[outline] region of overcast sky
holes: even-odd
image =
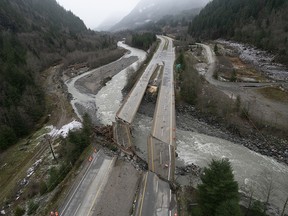
[[[57,0],[57,2],[67,10],[71,10],[72,12],[83,20],[87,27],[93,29],[103,22],[103,21],[109,17],[119,13],[127,15],[136,5],[140,0]]]

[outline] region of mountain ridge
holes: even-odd
[[[64,63],[64,65],[83,62],[87,59],[93,59],[97,55],[93,53],[98,50],[109,49],[115,49],[116,45],[115,41],[110,36],[97,33],[87,29],[83,21],[71,12],[66,10],[62,7],[54,0],[1,0],[0,3],[0,151],[5,150],[20,138],[30,133],[35,127],[46,111],[46,104],[44,91],[39,82],[41,75],[41,71],[55,64]]]
[[[287,64],[288,60],[288,13],[287,15],[288,7],[288,2],[284,0],[214,0],[208,4],[193,21],[188,30],[191,35],[197,38],[208,39],[225,38],[251,44],[259,48],[270,51],[277,54],[276,60]]]
[[[181,12],[181,11],[196,8],[203,7],[209,0],[201,0],[203,1],[195,0],[178,0],[176,4],[174,0],[141,0],[132,11],[119,22],[110,29],[114,31],[129,29],[133,29],[149,22],[155,22],[159,20],[166,15],[174,15]]]

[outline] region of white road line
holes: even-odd
[[[171,147],[169,144],[169,165],[168,169],[169,167],[168,172],[168,181],[170,181],[171,165]]]
[[[62,212],[61,215],[64,214],[67,208],[70,204],[71,200],[73,199],[75,194],[78,190],[78,189],[86,177],[90,169],[90,168],[92,165],[96,157],[94,157],[90,163],[84,175],[74,191],[67,203]]]
[[[95,204],[97,197],[98,199],[98,194],[103,191],[105,184],[106,186],[108,175],[109,175],[111,171],[111,167],[114,163],[116,159],[115,157],[113,158],[112,159],[110,163],[106,173],[104,175],[100,186],[99,187],[97,192],[94,198],[92,205],[89,210],[88,215],[91,215],[91,212]]]
[[[144,199],[146,193],[147,181],[148,176],[148,172],[147,172],[145,177],[144,184],[144,188],[142,194],[143,192],[141,199],[142,197],[140,205],[140,209],[139,216],[143,215],[142,214],[142,211]]]
[[[82,204],[82,201],[78,206],[74,214],[73,215],[73,216],[77,215],[77,213]]]
[[[158,193],[159,185],[159,181],[157,179],[156,186],[156,193]]]
[[[171,203],[172,197],[172,195],[171,190],[169,191],[170,193],[169,203]],[[171,210],[170,212],[169,210],[169,216],[173,215],[172,214]]]
[[[170,144],[173,144],[173,123],[172,125],[173,119],[173,115],[172,111],[173,107],[173,95],[172,90],[173,92],[173,85],[170,92],[171,96],[171,100],[170,113],[171,118],[170,121]],[[173,71],[172,74],[173,76]]]

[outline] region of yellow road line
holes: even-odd
[[[127,134],[129,144],[128,142],[129,147],[133,146],[132,145],[132,141],[131,143],[130,136],[129,137],[130,133],[127,127],[127,125],[123,126],[125,127]]]
[[[151,143],[150,141],[151,145],[151,165],[152,167],[151,168],[153,172],[155,172],[154,159],[154,152],[153,148],[154,144],[153,146],[153,139],[151,135],[150,137]]]
[[[151,148],[151,142],[150,138],[151,140],[151,135],[150,135],[147,140],[147,144],[148,154],[148,168],[149,170],[152,169],[152,163]]]
[[[140,216],[142,215],[142,211],[143,205],[145,194],[147,182],[148,174],[148,173],[147,171],[144,183],[144,189],[143,190],[141,203],[139,215]]]

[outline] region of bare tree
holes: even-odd
[[[251,208],[253,199],[254,191],[252,184],[249,190],[250,195],[249,196],[249,202],[245,216],[248,216],[249,212]]]
[[[273,187],[273,181],[271,177],[268,188],[267,193],[266,201],[264,205],[263,213],[266,213],[268,203],[269,203],[270,198]]]
[[[262,176],[264,181],[265,181],[263,185],[263,190],[265,194],[266,192],[266,199],[264,205],[263,213],[266,213],[267,207],[270,200],[271,196],[273,192],[273,176],[271,172],[268,170],[266,169],[262,172],[264,173],[260,176]]]
[[[281,215],[282,216],[286,215],[285,214],[285,212],[288,202],[288,197],[287,195],[286,201],[285,201]]]

